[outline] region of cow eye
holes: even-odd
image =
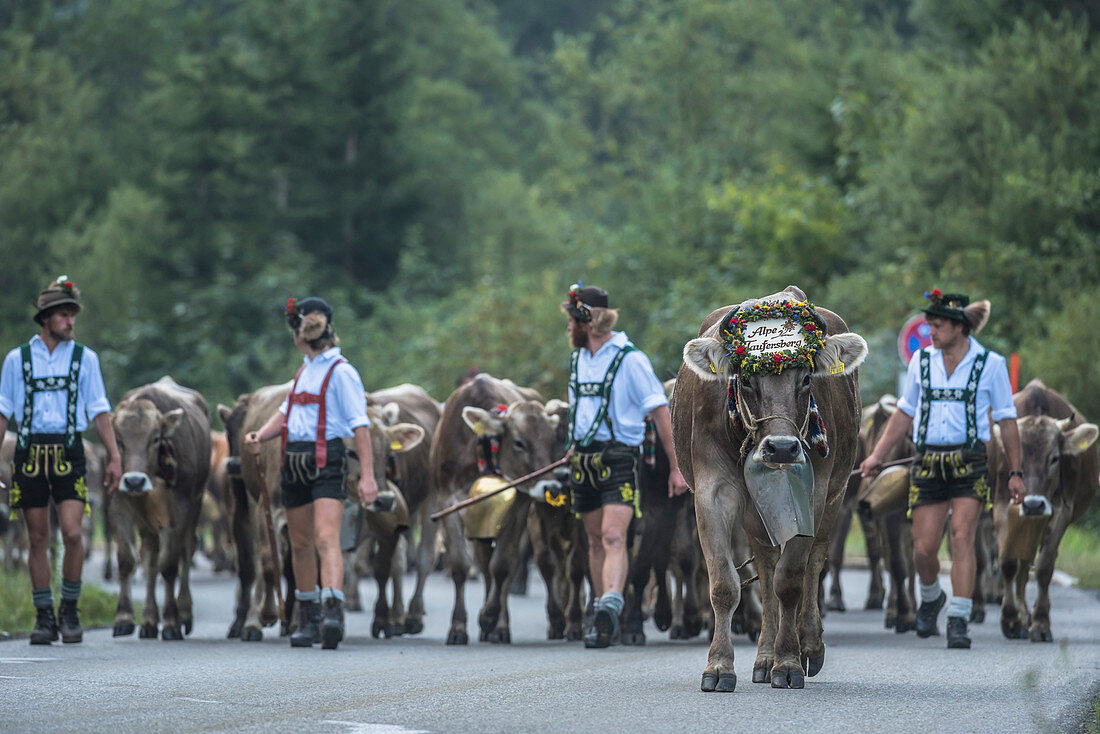
[[[525,445],[523,441],[519,439],[514,439],[514,446],[517,450],[521,451],[525,451],[526,449]]]
[[[802,387],[809,387],[811,383],[811,376],[808,372],[804,377],[802,381]]]
[[[744,389],[753,390],[754,386],[752,381],[748,375],[742,375],[740,379],[741,379],[741,387]]]
[[[1056,455],[1052,456],[1050,460],[1050,465],[1053,466],[1058,464],[1060,459],[1060,456],[1056,454]]]
[[[152,438],[152,444],[155,445],[159,445],[161,438],[158,434]]]

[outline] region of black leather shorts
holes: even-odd
[[[303,506],[319,498],[330,498],[342,501],[347,498],[347,456],[342,438],[327,441],[327,458],[325,467],[318,469],[315,460],[315,442],[288,442],[281,471],[282,503],[288,509]]]
[[[640,493],[638,475],[640,448],[617,442],[593,442],[588,447],[575,449],[570,465],[570,487],[574,512],[579,515],[594,511],[606,505],[618,504],[634,506],[636,515],[640,517]]]
[[[79,438],[71,448],[65,447],[65,434],[32,434],[28,448],[15,451],[13,462],[12,488],[10,495],[11,509],[47,507],[51,496],[56,504],[66,500],[77,500],[87,503],[87,489],[85,481],[86,465],[83,443]]]
[[[909,511],[918,506],[945,502],[958,497],[971,497],[977,499],[986,510],[990,507],[990,495],[988,477],[987,453],[984,444],[973,448],[962,446],[929,446],[917,454],[916,460],[910,469]]]

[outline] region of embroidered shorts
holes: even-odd
[[[587,447],[576,447],[570,463],[570,487],[574,513],[580,515],[597,510],[606,505],[618,504],[634,506],[636,515],[640,517],[640,497],[638,475],[640,452],[638,447],[615,442],[594,442]]]
[[[66,500],[77,500],[87,503],[87,489],[85,481],[86,465],[83,443],[78,437],[72,448],[65,448],[65,434],[31,434],[28,448],[14,451],[12,485],[10,496],[11,509],[47,507],[51,496],[56,504]]]
[[[943,502],[960,497],[973,497],[980,502],[984,510],[991,508],[988,478],[987,453],[985,446],[981,444],[975,449],[964,446],[930,446],[918,454],[910,471],[909,517],[914,507]]]
[[[303,506],[319,498],[330,498],[342,501],[348,497],[346,480],[347,474],[347,456],[342,438],[327,441],[327,458],[325,467],[318,469],[315,459],[315,442],[288,442],[281,473],[282,504],[288,509]]]

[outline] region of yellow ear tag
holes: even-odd
[[[1082,440],[1079,444],[1079,451],[1083,451],[1087,449],[1089,445],[1089,441]]]
[[[709,366],[709,368],[712,374],[716,374],[716,368],[714,363],[710,361]]]
[[[834,365],[829,368],[829,375],[843,374],[845,370],[845,364],[841,361],[838,360]]]
[[[403,444],[397,439],[391,441],[390,445],[390,449],[394,451],[399,451],[403,448]]]
[[[480,436],[484,435],[485,432],[482,423],[479,421],[473,428],[475,435]]]

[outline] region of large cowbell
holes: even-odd
[[[755,461],[749,456],[745,460],[744,475],[748,491],[754,502],[773,546],[779,546],[796,536],[814,537],[815,533],[814,506],[813,502],[814,480],[813,465],[809,462],[787,465],[783,468],[770,468],[764,462]]]

